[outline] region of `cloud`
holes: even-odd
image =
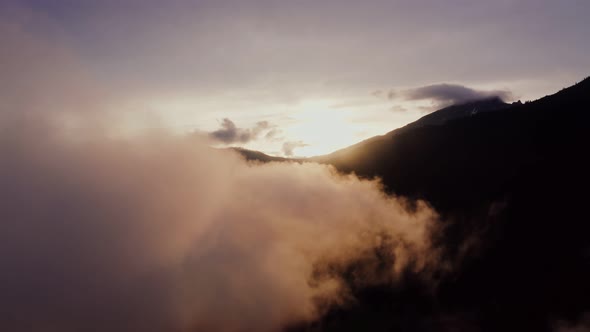
[[[1,329],[17,332],[28,330],[73,331],[92,329],[114,331],[185,331],[189,329],[223,331],[271,331],[290,323],[312,319],[321,313],[318,303],[339,303],[347,300],[347,288],[341,276],[328,266],[344,267],[356,261],[375,261],[373,247],[384,247],[392,262],[391,269],[371,274],[371,268],[359,282],[366,284],[396,279],[404,269],[424,270],[436,259],[436,251],[430,247],[430,231],[435,227],[436,213],[421,202],[416,212],[407,212],[402,201],[386,196],[377,181],[363,181],[353,176],[338,175],[332,168],[315,164],[277,163],[261,165],[247,163],[231,152],[209,148],[193,138],[176,136],[163,132],[128,138],[114,139],[99,131],[67,137],[39,117],[31,120],[4,118],[0,134],[0,154],[4,163],[0,173],[2,205],[0,212],[0,263],[3,268],[0,278]]]
[[[439,105],[446,105],[457,104],[494,97],[498,97],[504,100],[510,100],[512,96],[510,92],[505,90],[478,90],[464,86],[455,84],[448,84],[436,84],[410,89],[398,91],[393,90],[388,93],[388,99],[394,99],[401,98],[401,99],[414,101],[417,100],[430,100]]]
[[[399,105],[395,105],[390,108],[390,111],[394,112],[398,112],[402,113],[403,112],[407,112],[408,110],[408,109],[404,107]]]
[[[287,141],[289,142],[284,142],[282,147],[282,151],[284,155],[289,157],[294,155],[294,151],[296,148],[308,146],[309,145],[301,141]]]
[[[280,139],[276,137],[278,136],[281,132],[281,131],[277,129],[273,129],[269,131],[265,134],[265,139],[271,141],[275,141]]]
[[[268,131],[264,138],[272,139],[277,132],[273,128],[275,127],[267,121],[263,121],[257,122],[253,128],[246,129],[237,127],[234,122],[227,118],[224,118],[221,124],[221,128],[213,132],[209,133],[209,137],[215,141],[226,144],[241,143],[247,143],[257,139],[262,132],[268,130]]]
[[[410,212],[404,200],[384,195],[378,181],[367,181],[339,174],[332,168],[315,164],[275,163],[260,165],[247,162],[231,151],[210,148],[200,135],[177,135],[162,129],[127,135],[123,123],[145,121],[141,116],[110,111],[125,102],[120,94],[109,89],[109,84],[87,73],[62,45],[37,41],[21,28],[3,23],[0,38],[9,50],[0,55],[10,74],[0,109],[0,244],[0,330],[16,332],[33,331],[146,331],[274,331],[288,324],[315,319],[327,305],[337,305],[350,300],[349,284],[398,283],[407,270],[428,275],[436,266],[440,251],[432,245],[431,236],[437,233],[437,213],[421,201]],[[362,278],[346,281],[342,273],[349,265],[363,266]],[[244,135],[228,119],[221,130]],[[248,130],[251,135],[272,125],[263,122]],[[388,257],[386,270],[380,265],[382,257]]]

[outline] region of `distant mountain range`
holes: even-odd
[[[441,279],[435,293],[424,294],[419,284],[408,283],[403,290],[386,285],[356,291],[357,305],[344,309],[335,309],[316,323],[293,328],[308,331],[431,331],[552,331],[556,320],[577,320],[590,310],[590,229],[589,204],[590,82],[588,78],[578,84],[533,102],[507,104],[496,98],[448,107],[427,115],[411,124],[327,155],[296,161],[310,161],[332,165],[342,172],[352,172],[366,178],[380,177],[387,193],[428,201],[439,212],[446,227],[440,238],[449,259],[457,264],[454,274]],[[240,150],[247,158],[265,161],[278,160],[260,153]]]

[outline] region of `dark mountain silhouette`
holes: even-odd
[[[480,113],[498,110],[509,107],[511,105],[506,103],[498,97],[493,97],[489,98],[450,106],[424,116],[418,120],[404,127],[405,129],[420,127],[420,126],[437,125],[442,125],[452,120],[465,117],[474,116]]]
[[[501,199],[509,192],[509,187],[513,182],[541,168],[556,167],[546,175],[553,178],[563,176],[556,171],[570,169],[569,173],[575,170],[584,159],[583,146],[587,142],[588,114],[590,110],[590,78],[570,88],[532,103],[508,105],[496,99],[449,107],[428,115],[415,122],[382,136],[372,138],[353,146],[325,156],[310,158],[314,161],[331,164],[345,172],[354,172],[363,177],[380,177],[391,193],[427,200],[443,211],[456,208],[463,209],[468,206]],[[468,115],[467,110],[477,108],[485,111]],[[484,108],[486,104],[493,107]],[[459,114],[463,116],[448,116]]]
[[[271,156],[259,151],[250,150],[242,148],[234,147],[230,148],[228,148],[237,152],[248,160],[253,160],[263,162],[271,162],[275,161],[280,162],[288,161],[294,159],[283,158],[281,157]]]
[[[350,159],[354,159],[356,154],[375,145],[386,144],[395,136],[405,132],[411,129],[433,126],[444,125],[450,121],[462,118],[469,117],[488,112],[508,108],[510,104],[505,103],[497,97],[490,98],[466,103],[458,105],[453,105],[442,109],[424,116],[418,120],[400,128],[394,130],[384,135],[376,136],[346,148],[339,150],[328,155],[309,158],[309,160],[324,163],[335,164],[335,165]]]
[[[342,172],[353,172],[362,177],[380,177],[388,193],[428,201],[440,212],[445,227],[438,240],[446,250],[446,258],[455,265],[451,273],[433,277],[439,282],[433,292],[421,278],[410,273],[401,285],[384,285],[352,290],[358,302],[346,308],[335,308],[315,323],[294,326],[292,330],[315,331],[447,331],[552,331],[557,320],[578,320],[586,312],[590,312],[590,219],[588,215],[588,189],[590,164],[587,159],[590,139],[590,77],[572,87],[530,103],[508,105],[496,99],[450,107],[428,115],[409,125],[325,156],[316,157],[309,160],[333,165]]]

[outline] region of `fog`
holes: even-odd
[[[3,80],[0,109],[0,303],[0,331],[173,331],[274,331],[289,324],[314,319],[329,307],[355,302],[348,286],[403,282],[402,271],[413,271],[427,279],[433,270],[439,268],[439,250],[432,245],[432,236],[437,230],[437,214],[423,202],[410,202],[384,195],[378,181],[361,180],[351,175],[340,175],[327,165],[287,163],[251,164],[230,151],[211,148],[203,135],[187,135],[168,129],[147,111],[132,112],[124,91],[112,89],[108,77],[97,78],[64,46],[32,38],[20,24],[3,23],[0,30],[0,70],[12,79]],[[344,280],[341,273],[352,263],[359,267]]]
[[[0,305],[2,330],[15,331],[41,330],[50,331],[98,330],[123,331],[184,331],[190,329],[225,331],[272,331],[291,323],[313,319],[326,307],[353,301],[338,269],[362,260],[364,267],[348,282],[367,284],[398,281],[401,271],[409,269],[427,276],[439,257],[430,240],[437,216],[425,203],[412,204],[384,195],[377,181],[362,181],[352,175],[342,176],[326,165],[288,163],[251,164],[229,151],[212,149],[197,139],[160,130],[125,136],[111,135],[108,120],[66,129],[54,113],[19,115],[12,113],[3,117],[0,132],[0,151],[2,163],[0,170],[0,266]],[[385,251],[392,264],[386,270],[374,268],[377,264],[376,250]],[[405,208],[414,205],[411,213]]]

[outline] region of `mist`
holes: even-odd
[[[211,136],[178,132],[136,101],[133,92],[113,88],[114,78],[97,75],[60,39],[49,41],[33,36],[22,22],[28,15],[18,15],[0,25],[0,69],[9,79],[3,80],[0,99],[0,331],[155,331],[273,331],[321,317],[329,308],[346,306],[356,301],[350,288],[381,284],[402,285],[408,270],[429,282],[434,271],[441,268],[441,249],[433,244],[439,227],[437,213],[424,202],[415,202],[384,195],[379,180],[361,180],[353,175],[341,175],[331,167],[309,163],[280,163],[258,164],[245,161],[234,151],[210,148]],[[270,126],[261,122],[247,133],[259,134],[254,129]]]
[[[182,331],[191,330],[242,331],[273,331],[292,323],[314,319],[328,307],[354,301],[347,288],[351,281],[340,277],[338,268],[362,260],[366,265],[351,282],[366,284],[399,282],[402,271],[409,270],[428,276],[438,258],[438,250],[431,245],[431,234],[436,228],[437,214],[423,202],[410,202],[384,195],[378,181],[360,180],[353,175],[340,175],[331,167],[314,164],[281,163],[261,164],[248,163],[232,152],[210,148],[194,136],[174,134],[165,130],[148,131],[135,135],[112,135],[108,119],[70,129],[60,125],[59,114],[4,114],[0,131],[0,198],[0,293],[1,328],[12,331]],[[386,270],[370,268],[377,263],[376,248],[385,252],[392,263]]]

